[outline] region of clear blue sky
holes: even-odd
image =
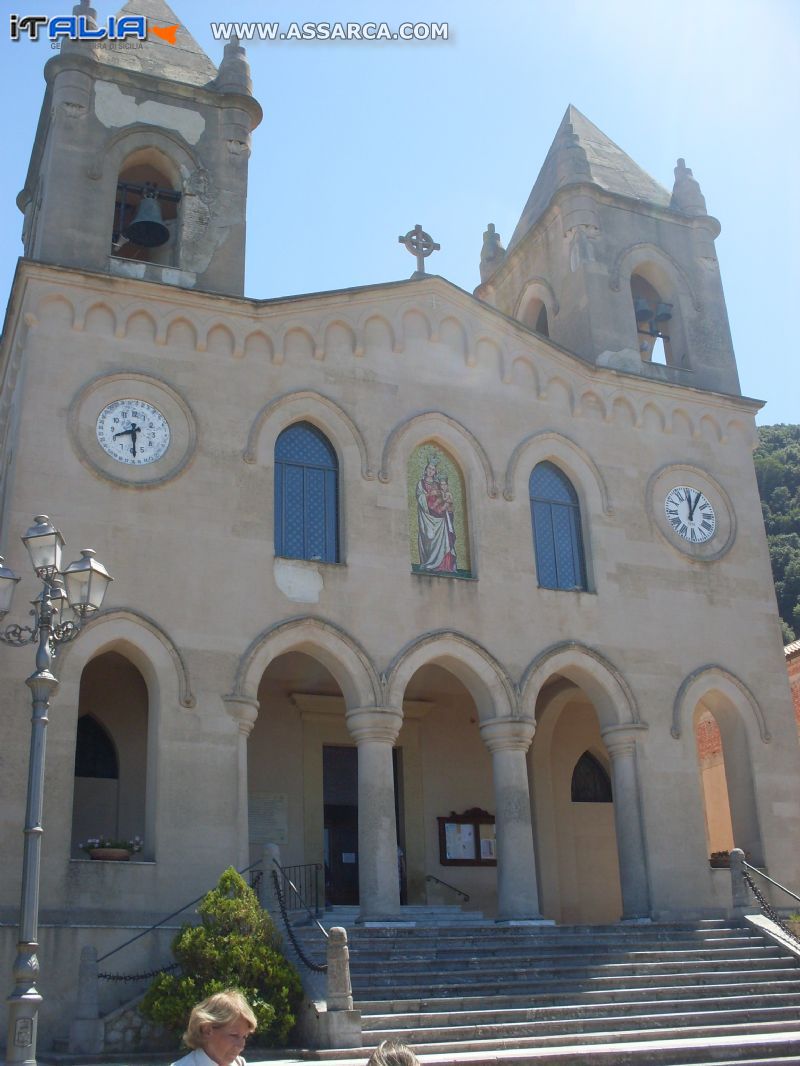
[[[223,50],[210,36],[211,20],[327,21],[448,22],[449,41],[420,43],[262,42],[248,46],[255,90],[266,115],[254,138],[250,175],[247,294],[265,297],[388,281],[408,276],[415,265],[396,238],[419,221],[443,246],[428,267],[469,291],[477,284],[482,231],[490,220],[508,241],[567,104],[571,102],[669,190],[677,156],[685,157],[723,229],[717,244],[743,391],[768,402],[759,422],[800,422],[800,339],[791,323],[800,298],[800,89],[800,2],[796,0],[505,0],[371,0],[173,0],[171,6],[216,63]],[[23,182],[43,92],[42,66],[51,53],[46,43],[10,43],[5,14],[0,22],[5,160],[0,176],[2,290],[6,294],[20,246],[21,217],[13,201]],[[72,2],[13,6],[22,14],[68,15]],[[100,18],[115,12],[117,5],[95,0]]]

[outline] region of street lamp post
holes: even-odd
[[[9,1016],[6,1062],[9,1066],[36,1066],[36,1049],[38,1012],[42,997],[37,988],[39,972],[38,947],[38,924],[46,729],[50,699],[59,684],[51,669],[60,645],[74,640],[89,618],[101,605],[111,577],[89,548],[82,550],[80,559],[61,570],[61,553],[65,540],[46,515],[40,515],[22,538],[37,576],[42,583],[41,593],[32,601],[33,624],[29,625],[10,624],[0,632],[0,642],[16,647],[36,644],[35,672],[25,680],[32,697],[32,719],[28,775],[18,944],[13,969],[15,987],[8,998]],[[19,576],[6,567],[0,556],[0,620],[8,613]]]

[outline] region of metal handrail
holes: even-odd
[[[274,868],[271,873],[275,894],[283,923],[288,937],[299,959],[309,970],[319,973],[327,973],[327,962],[323,964],[316,963],[307,956],[298,940],[294,929],[289,921],[284,898],[277,872]],[[325,936],[326,942],[326,955],[327,949],[328,933],[312,915],[312,919]],[[286,878],[285,872],[277,861],[273,857],[273,862],[278,871]],[[286,877],[287,882],[291,885],[291,881]]]
[[[450,884],[433,875],[427,874],[426,877],[426,881],[433,881],[452,891],[461,897],[468,903],[470,900],[470,895]]]
[[[137,940],[158,928],[201,900],[203,899],[207,892],[204,893],[181,907],[144,930],[117,947],[113,949],[97,959],[98,963],[102,962]],[[257,866],[261,865],[262,860],[260,859],[254,863],[236,872],[243,874],[253,869]]]
[[[284,880],[297,897],[302,907],[327,940],[329,935],[317,918],[316,914],[310,909],[299,890],[288,875],[286,871],[273,856],[273,863],[282,876]]]
[[[792,898],[800,902],[800,897],[796,894],[770,877],[760,869],[751,865],[743,860],[742,865],[749,870],[757,874],[765,880],[779,889]]]

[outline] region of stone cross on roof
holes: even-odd
[[[416,256],[417,262],[417,269],[411,277],[415,278],[425,276],[424,261],[433,251],[440,250],[440,245],[434,242],[431,236],[422,229],[421,225],[417,224],[414,229],[409,231],[403,236],[398,237],[399,243],[403,244],[410,253]]]

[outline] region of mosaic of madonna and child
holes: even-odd
[[[463,476],[454,460],[439,446],[431,442],[426,442],[415,449],[410,458],[408,469],[409,536],[412,568],[413,572],[472,577],[467,530],[466,499]]]

